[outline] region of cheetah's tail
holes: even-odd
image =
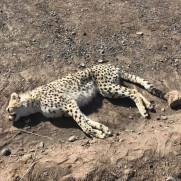
[[[144,80],[144,79],[137,76],[133,75],[130,74],[125,72],[121,72],[120,76],[124,79],[130,81],[134,83],[137,83],[144,87],[147,91],[156,96],[162,99],[166,100],[166,96],[165,96],[166,94],[160,90],[159,90],[156,88],[150,83],[146,80]]]

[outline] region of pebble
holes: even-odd
[[[33,149],[30,149],[30,152],[35,152],[35,149],[31,148]]]
[[[119,139],[119,142],[123,142],[125,140],[123,139]]]
[[[98,63],[103,63],[105,61],[101,59],[100,60],[99,58]]]
[[[74,31],[70,34],[75,35],[76,35],[76,32]]]
[[[168,100],[168,105],[173,109],[181,105],[181,92],[180,92],[176,90],[172,91],[168,93],[167,94],[166,96]]]
[[[86,64],[82,63],[81,62],[80,67],[85,67],[85,65]]]
[[[25,162],[25,163],[30,159],[32,159],[32,155],[31,154],[27,154],[23,156],[22,156],[21,160]]]
[[[87,36],[87,33],[85,32],[84,31],[83,36]]]
[[[170,120],[169,123],[172,124],[174,123],[174,120]]]
[[[77,140],[77,137],[76,136],[73,136],[69,137],[68,141],[71,142],[73,142]]]
[[[161,117],[162,120],[167,120],[168,119],[167,116],[163,115]]]
[[[24,151],[24,149],[22,148],[20,148],[16,151],[21,152],[19,151]]]
[[[127,45],[125,41],[121,41],[122,45],[125,46]]]
[[[1,155],[4,156],[8,156],[12,153],[11,152],[8,148],[4,148],[3,150],[2,148]]]
[[[165,112],[165,108],[162,108],[161,111],[164,112]]]
[[[105,52],[104,51],[104,50],[101,50],[99,51],[102,56]]]
[[[55,16],[57,15],[56,12],[52,11],[51,13],[50,11],[50,15]]]
[[[170,176],[168,178],[167,177],[165,181],[176,181],[176,179]]]
[[[85,141],[80,145],[83,146],[88,146],[90,144],[89,140]]]
[[[43,148],[44,146],[44,144],[45,143],[41,142],[38,144],[38,148]]]
[[[46,57],[49,58],[52,56],[49,54],[47,54]]]
[[[143,32],[136,32],[137,35],[143,35]]]
[[[128,176],[129,178],[134,176],[135,173],[134,170],[130,169],[125,169],[124,171],[124,175]]]

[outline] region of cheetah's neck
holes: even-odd
[[[40,108],[40,103],[35,95],[31,95],[33,94],[31,92],[27,92],[20,95],[20,101],[23,102],[21,103],[25,105],[26,109],[27,110],[23,110],[28,113],[25,114],[29,115],[27,114],[32,114],[38,112],[39,112]]]

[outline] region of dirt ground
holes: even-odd
[[[166,92],[177,89],[181,91],[181,0],[176,0],[97,0],[0,0],[0,93],[1,97],[0,106],[0,149],[8,148],[12,153],[8,156],[0,156],[0,181],[73,181],[77,180],[84,181],[163,181],[170,176],[181,181],[181,109],[171,110],[165,101],[151,95],[142,89],[138,88],[141,92],[156,104],[156,112],[150,113],[151,119],[143,119],[135,106],[129,99],[114,100],[104,99],[100,96],[94,99],[91,104],[81,110],[92,119],[101,122],[110,127],[114,134],[112,137],[102,140],[89,137],[83,133],[71,118],[47,119],[38,114],[23,119],[13,125],[8,121],[5,109],[12,92],[24,92],[78,70],[100,63],[100,59],[117,66],[129,72],[140,76],[148,80],[160,89]],[[76,136],[77,140],[73,142],[68,142],[69,136]]]

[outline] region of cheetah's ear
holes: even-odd
[[[15,100],[20,98],[19,97],[18,94],[14,92],[14,93],[11,94],[11,100]]]

